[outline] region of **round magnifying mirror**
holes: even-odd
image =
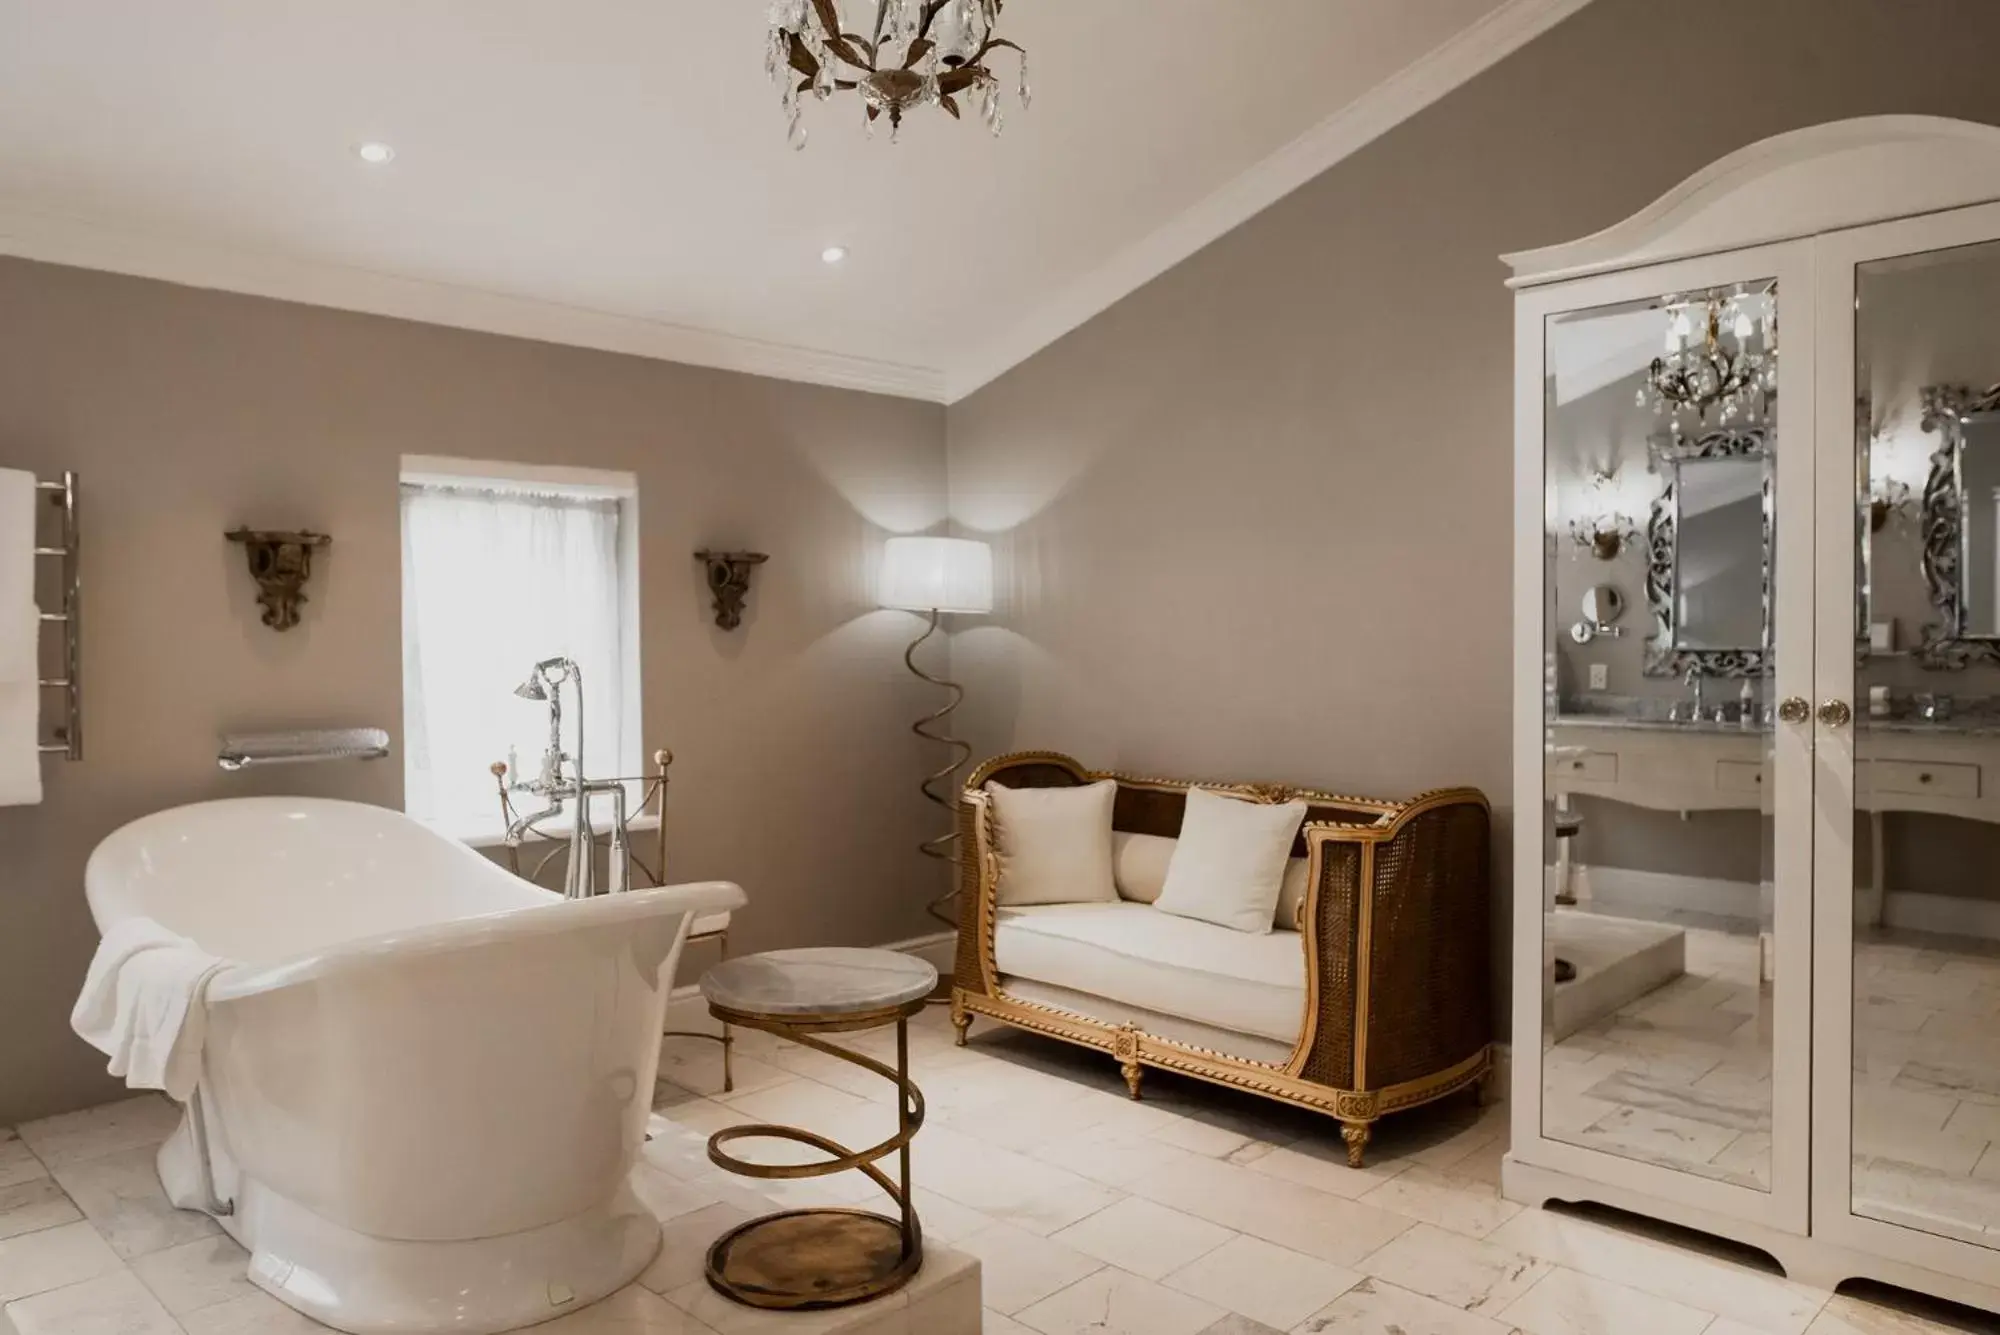
[[[1582,598],[1582,614],[1595,627],[1612,625],[1618,621],[1624,609],[1624,598],[1614,586],[1600,585],[1588,589]]]

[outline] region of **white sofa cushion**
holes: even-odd
[[[1197,788],[1188,791],[1180,836],[1157,907],[1164,912],[1205,921],[1242,932],[1264,934],[1272,931],[1287,861],[1307,809],[1306,802],[1257,803]]]
[[[1021,977],[1234,1031],[1294,1044],[1301,1030],[1305,993],[1305,962],[1300,933],[1288,930],[1255,934],[1172,915],[1147,905],[1120,901],[1108,904],[1066,905],[1001,909],[995,928],[995,963],[1000,974]]]
[[[1090,785],[1066,788],[1010,788],[1001,784],[988,784],[999,874],[995,890],[996,904],[1007,906],[1118,901],[1112,862],[1112,811],[1118,785],[1108,779]]]
[[[1178,841],[1169,837],[1121,832],[1113,833],[1114,880],[1121,899],[1146,904],[1155,904],[1164,888],[1170,862]],[[1301,925],[1300,918],[1308,887],[1308,859],[1293,857],[1288,859],[1273,923],[1278,930],[1295,930]]]

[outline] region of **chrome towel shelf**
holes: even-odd
[[[218,766],[229,771],[271,765],[313,763],[343,760],[374,760],[389,755],[389,733],[383,728],[365,728],[292,731],[222,737],[218,755]]]
[[[39,745],[40,753],[61,755],[72,762],[84,758],[80,682],[80,587],[79,564],[80,542],[77,478],[75,471],[65,471],[59,481],[36,480],[37,491],[51,494],[52,504],[61,511],[59,546],[34,546],[34,556],[60,560],[61,611],[40,613],[42,626],[61,625],[63,634],[60,676],[38,679],[40,688],[62,692],[62,720],[53,731],[54,741]]]

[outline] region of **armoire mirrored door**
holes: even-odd
[[[1542,834],[1539,1136],[1647,1190],[1682,1192],[1692,1203],[1801,1228],[1804,1221],[1810,866],[1810,727],[1800,715],[1811,687],[1813,405],[1810,338],[1792,358],[1782,332],[1795,317],[1812,327],[1809,249],[1782,246],[1640,271],[1570,288],[1563,297],[1604,296],[1541,316],[1543,465],[1546,518],[1542,586],[1544,817]]]
[[[1823,1148],[1815,1179],[1821,1211],[1905,1231],[1913,1259],[1936,1262],[1939,1248],[1991,1247],[2000,1268],[2000,211],[1987,207],[1866,229],[1825,243],[1829,322],[1847,321],[1838,386],[1853,389],[1853,429],[1842,443],[1823,420],[1822,449],[1850,463],[1838,521],[1831,502],[1820,509],[1822,530],[1851,542],[1822,541],[1822,624],[1845,610],[1852,646],[1820,627],[1821,693],[1853,704],[1854,720],[1845,737],[1822,730],[1818,752],[1822,1006],[1847,1018],[1843,1052],[1821,1052],[1822,1129],[1847,1128],[1842,1145]],[[1852,572],[1836,581],[1834,559]]]

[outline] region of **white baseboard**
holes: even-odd
[[[709,1014],[697,983],[687,983],[675,988],[670,994],[663,1028],[672,1031],[702,1033],[719,1033],[719,1025]],[[879,948],[911,954],[928,962],[938,969],[941,977],[949,978],[953,967],[956,936],[953,932],[940,932],[883,945]]]
[[[1598,866],[1581,869],[1589,891],[1579,907],[1586,911],[1617,913],[1623,908],[1657,918],[1668,910],[1691,910],[1707,914],[1770,922],[1771,885]],[[2000,941],[2000,901],[1921,893],[1889,891],[1881,919],[1886,926],[1907,931]],[[1857,894],[1857,922],[1866,920],[1870,899],[1864,889]]]

